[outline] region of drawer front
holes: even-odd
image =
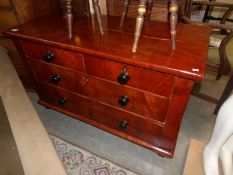
[[[160,144],[159,143],[159,138],[161,135],[162,129],[163,128],[153,123],[151,123],[143,119],[139,118],[135,116],[122,111],[116,109],[97,102],[92,102],[92,111],[90,116],[88,117],[95,121],[115,130],[137,138],[149,143],[156,145]]]
[[[89,56],[85,56],[85,60],[86,70],[88,74],[99,77],[116,82],[120,84],[122,84],[134,87],[155,93],[161,95],[168,97],[171,95],[172,88],[174,83],[174,77],[169,75],[136,67],[115,62],[101,59],[99,58]],[[121,81],[121,83],[118,82]],[[125,75],[127,74],[128,76]],[[128,77],[128,82],[127,80]]]
[[[81,115],[86,116],[88,113],[90,105],[89,106],[89,101],[87,98],[76,95],[67,91],[65,91],[43,83],[37,82],[37,87],[40,100],[48,103],[54,106],[58,107],[63,110],[69,111],[75,113],[77,113]]]
[[[42,60],[46,62],[59,65],[83,72],[84,72],[84,68],[83,57],[81,54],[73,52],[60,49],[52,47],[49,47],[42,45],[34,43],[23,41],[22,43],[25,53],[26,57],[30,57],[30,58]]]
[[[38,80],[47,83],[52,84],[58,87],[61,87],[67,90],[69,90],[75,92],[80,92],[83,88],[83,87],[86,83],[86,78],[78,73],[66,70],[59,67],[44,63],[38,61],[30,60],[30,63],[32,67],[34,75]]]
[[[118,85],[119,84],[114,84],[108,81],[99,80],[94,78],[89,78],[87,84],[84,89],[85,93],[89,96],[95,99],[114,106],[142,115],[148,118],[162,122],[163,122],[166,115],[169,100],[167,97],[157,96],[159,95],[154,95],[151,93],[145,93],[141,91],[135,89],[122,86]]]

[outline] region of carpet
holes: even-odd
[[[72,144],[65,141],[60,138],[56,137],[57,136],[50,135],[50,137],[54,145],[60,159],[66,170],[69,175],[140,175],[116,164],[110,161],[100,157],[84,149]]]

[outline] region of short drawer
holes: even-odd
[[[39,95],[40,101],[42,101],[48,103],[52,105],[60,108],[61,110],[65,110],[69,112],[77,113],[81,115],[86,116],[88,113],[90,105],[89,104],[88,98],[82,97],[64,90],[57,88],[54,87],[37,81],[37,90]]]
[[[30,57],[30,58],[42,60],[49,63],[54,64],[55,64],[70,68],[83,72],[84,70],[83,56],[81,54],[74,52],[47,46],[35,43],[30,42],[22,41],[22,43],[26,57]]]
[[[126,85],[134,87],[155,93],[161,95],[168,97],[171,95],[173,85],[175,80],[174,76],[169,75],[158,72],[145,69],[123,64],[117,62],[106,60],[103,59],[85,55],[85,64],[87,73],[91,75],[116,82],[120,83],[118,84]]]
[[[56,66],[44,63],[38,61],[30,60],[30,65],[32,66],[32,70],[36,79],[43,82],[54,85],[58,87],[61,87],[67,90],[69,90],[75,92],[80,92],[87,81],[85,77],[78,73],[64,69],[61,68]]]
[[[120,108],[130,111],[151,119],[154,120],[162,122],[164,121],[167,112],[167,108],[169,103],[169,99],[170,98],[157,95],[151,93],[143,92],[134,88],[127,87],[112,83],[108,81],[101,80],[93,78],[88,78],[88,82],[83,91],[90,97],[103,102],[114,106]]]
[[[92,111],[89,117],[91,119],[109,128],[113,129],[118,132],[121,132],[128,135],[124,137],[130,139],[130,135],[141,140],[149,143],[155,145],[159,145],[159,138],[161,135],[162,131],[162,127],[153,123],[147,121],[143,119],[137,117],[126,112],[121,111],[106,105],[92,101]]]

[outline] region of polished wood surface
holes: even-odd
[[[37,19],[19,26],[19,32],[7,31],[6,36],[15,38],[15,44],[24,58],[25,64],[33,77],[40,98],[39,103],[51,108],[69,115],[80,120],[150,149],[163,156],[171,158],[174,152],[180,124],[195,80],[203,79],[205,70],[205,60],[207,51],[210,28],[191,25],[178,24],[177,47],[176,51],[167,50],[170,45],[169,23],[153,22],[143,28],[141,48],[135,55],[130,50],[132,44],[135,21],[126,19],[123,28],[119,28],[120,17],[105,17],[104,24],[105,35],[100,35],[98,24],[89,18],[82,18],[74,21],[74,37],[71,41],[67,37],[66,19],[62,19],[61,14]]]
[[[114,61],[121,61],[132,65],[162,72],[192,79],[204,79],[204,74],[206,59],[205,60],[209,41],[210,27],[206,26],[202,26],[182,24],[178,24],[177,31],[177,47],[176,51],[169,50],[170,44],[169,40],[170,36],[169,31],[169,23],[157,22],[151,22],[143,28],[141,40],[138,47],[138,52],[134,54],[131,51],[131,45],[133,42],[133,36],[135,21],[127,18],[126,25],[121,30],[119,27],[120,17],[104,17],[104,29],[106,32],[104,36],[100,35],[97,24],[93,21],[84,18],[74,19],[74,36],[73,40],[67,40],[66,21],[60,16],[55,15],[37,19],[20,26],[20,32],[15,32],[9,31],[5,34],[23,39],[40,42],[45,44],[91,55],[93,55],[110,59]],[[53,31],[52,35],[49,33]]]

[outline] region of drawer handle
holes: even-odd
[[[124,85],[127,84],[127,83],[130,78],[130,77],[126,69],[127,68],[123,68],[123,70],[119,75],[117,78],[117,80],[120,84]]]
[[[55,75],[51,77],[51,81],[53,84],[57,84],[60,80],[61,82],[61,77],[59,75]]]
[[[128,122],[125,120],[124,120],[119,123],[119,127],[122,129],[126,129],[128,125]]]
[[[58,102],[60,105],[64,105],[66,102],[67,101],[65,97],[63,97],[59,99]]]
[[[129,101],[129,100],[128,96],[121,96],[119,99],[118,104],[119,102],[119,105],[123,107],[126,106]]]
[[[51,62],[54,58],[54,54],[50,51],[48,51],[43,57],[46,62]]]

